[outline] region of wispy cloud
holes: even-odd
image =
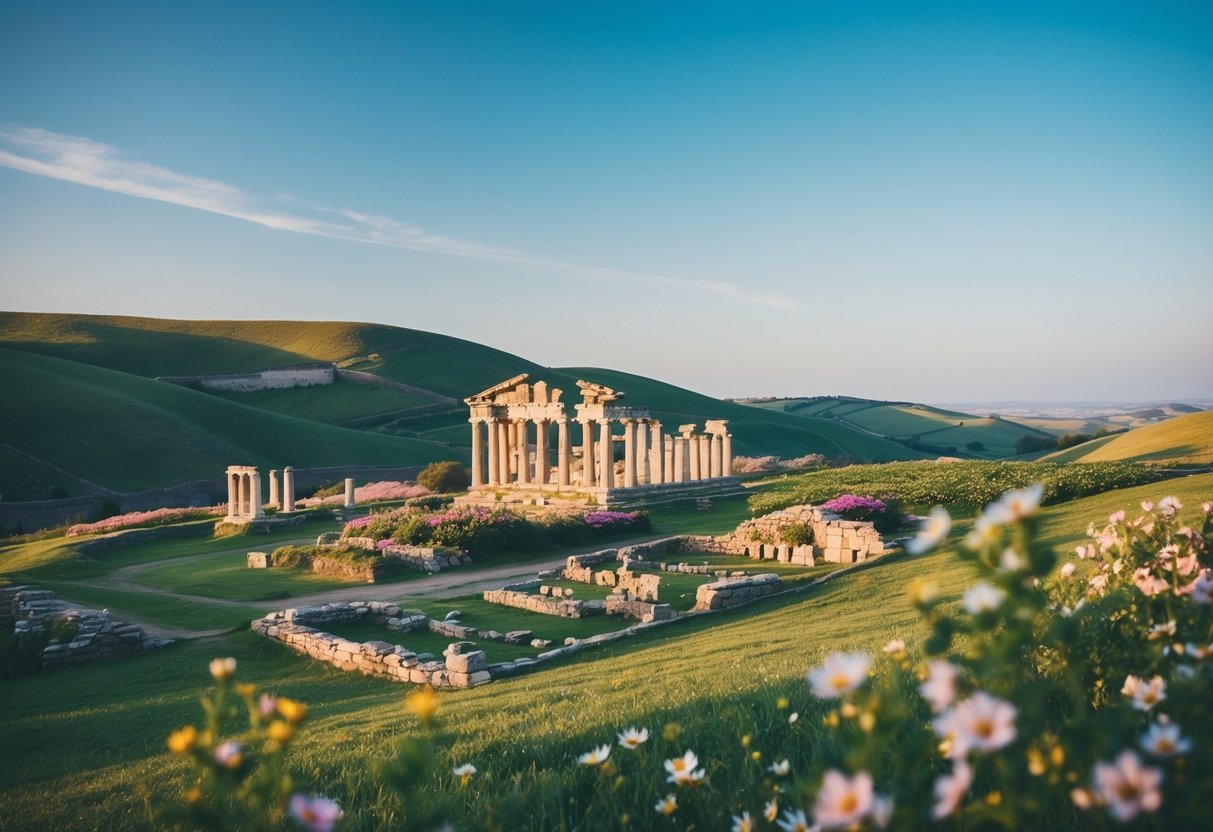
[[[226,182],[192,176],[126,157],[118,148],[86,138],[70,136],[30,127],[0,126],[0,166],[139,198],[166,202],[257,224],[271,229],[417,251],[532,265],[608,282],[652,282],[689,287],[741,301],[775,307],[796,308],[800,305],[780,296],[754,291],[731,282],[680,278],[564,262],[503,247],[497,247],[437,234],[412,224],[359,211],[296,207],[285,211],[278,200],[253,195]]]

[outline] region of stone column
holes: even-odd
[[[472,438],[471,483],[471,488],[476,489],[482,487],[485,481],[484,472],[484,440],[481,420],[477,418],[469,419],[471,423]]]
[[[607,419],[600,423],[600,446],[599,451],[601,470],[601,478],[600,487],[609,489],[614,487],[614,472],[613,447],[611,435],[611,421]]]
[[[636,464],[636,478],[637,484],[646,484],[650,481],[649,476],[648,429],[647,420],[639,420],[635,426]]]
[[[517,474],[518,470],[517,448],[518,444],[517,427],[517,423],[512,420],[507,420],[507,464],[510,475]]]
[[[238,484],[238,475],[234,474],[229,471],[226,475],[228,491],[228,500],[227,519],[232,519],[238,515],[238,501],[239,497]]]
[[[263,503],[260,476],[258,470],[251,473],[251,514],[253,519],[259,519],[264,517],[264,507]]]
[[[499,464],[498,459],[499,449],[497,423],[492,419],[485,421],[487,436],[487,486],[493,486],[499,484]]]
[[[583,488],[592,488],[596,487],[595,470],[595,461],[593,433],[594,423],[589,420],[582,422],[583,438],[583,452],[582,459],[583,471],[581,484]]]
[[[701,479],[708,479],[710,476],[711,460],[711,438],[707,435],[702,435],[698,437],[700,457],[700,467]]]
[[[294,474],[292,466],[288,466],[283,469],[283,512],[293,512],[295,509],[295,497]]]
[[[510,452],[508,427],[505,420],[498,420],[496,425],[498,436],[497,458],[498,462],[498,482],[502,485],[511,485],[510,466],[509,458]]]
[[[723,441],[720,434],[713,434],[711,441],[711,457],[710,476],[714,478],[718,478],[723,476]]]
[[[675,436],[673,440],[673,481],[679,483],[686,481],[687,469],[687,438],[680,436]]]
[[[247,473],[238,474],[238,507],[237,516],[243,518],[248,516],[248,512],[247,507],[249,503],[249,497],[250,491]]]
[[[664,453],[660,421],[652,421],[649,426],[651,438],[650,446],[649,479],[650,484],[660,484],[664,482]]]
[[[570,474],[571,448],[568,419],[562,416],[558,421],[558,484],[562,489],[570,486]]]
[[[661,440],[664,457],[662,461],[662,483],[668,483],[675,482],[675,459],[674,454],[675,438],[669,435],[663,435]]]
[[[550,451],[549,447],[550,435],[550,421],[546,419],[536,420],[536,458],[535,479],[538,484],[545,485],[550,482]]]
[[[624,487],[631,488],[636,486],[636,471],[637,463],[635,434],[636,424],[633,419],[622,419],[624,430],[625,457],[624,464]]]
[[[689,462],[689,475],[688,479],[691,481],[699,481],[702,477],[702,471],[699,436],[692,436],[687,439]]]
[[[282,507],[281,501],[279,478],[279,471],[272,468],[269,472],[269,504],[280,511]]]
[[[355,480],[352,478],[346,478],[344,482],[345,488],[345,498],[344,507],[347,509],[352,509],[356,507],[355,492]]]
[[[518,419],[515,424],[516,452],[516,464],[519,484],[527,484],[531,482],[528,430],[528,419]]]
[[[727,433],[723,436],[722,445],[722,476],[729,477],[733,476],[732,467],[732,435]]]

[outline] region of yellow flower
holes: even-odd
[[[235,658],[228,657],[226,658],[216,658],[210,662],[209,669],[212,676],[218,681],[224,681],[233,676],[236,671],[237,662]]]
[[[827,727],[836,728],[839,724],[839,718],[837,710],[830,712],[827,716],[823,718],[823,722]]]
[[[282,720],[274,720],[269,725],[267,729],[267,734],[270,739],[281,744],[285,744],[291,740],[294,733],[294,729],[289,723]]]
[[[677,723],[668,723],[663,730],[663,738],[666,742],[673,743],[677,741],[681,734],[681,726]]]
[[[909,584],[907,589],[909,597],[912,603],[916,605],[928,605],[938,598],[939,594],[939,589],[937,584],[926,581],[921,578],[915,578]]]
[[[279,713],[289,722],[293,724],[297,724],[303,721],[307,717],[308,706],[304,703],[294,701],[285,697],[281,697],[277,699],[276,706]]]
[[[235,690],[240,697],[247,699],[252,697],[256,689],[255,685],[251,683],[240,683],[235,686]]]
[[[761,752],[756,750],[751,753],[751,757],[753,761],[758,762],[761,758]]]
[[[421,720],[423,724],[428,725],[438,709],[439,701],[437,696],[431,687],[427,686],[409,693],[406,699],[406,704],[409,710]]]
[[[751,741],[752,737],[748,734],[741,737],[741,746],[744,748],[749,748]]]
[[[859,724],[862,730],[869,733],[872,731],[875,726],[875,717],[873,713],[865,711],[859,718]]]
[[[1002,797],[1000,791],[992,791],[985,796],[985,802],[990,806],[996,806],[1000,805],[1002,801]]]
[[[785,697],[779,697],[776,704],[777,709],[782,710],[786,710],[789,706],[789,700]]]
[[[188,752],[196,745],[198,738],[198,731],[194,726],[189,725],[174,731],[170,734],[167,740],[167,746],[172,753],[183,754]]]
[[[847,719],[853,719],[858,715],[859,711],[851,702],[845,702],[841,709],[841,715]]]
[[[201,799],[202,795],[201,789],[196,785],[185,792],[184,797],[185,802],[191,805],[196,803]]]
[[[671,793],[657,803],[655,809],[660,813],[666,816],[672,815],[677,809],[677,796]]]

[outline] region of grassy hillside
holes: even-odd
[[[1213,411],[1201,411],[1175,417],[1159,423],[1140,427],[1126,433],[1089,442],[1043,458],[1047,460],[1095,462],[1119,460],[1179,465],[1213,465]]]
[[[955,448],[958,454],[988,458],[1000,458],[1014,455],[1016,441],[1026,434],[1044,435],[1044,431],[1012,421],[976,416],[921,404],[832,397],[784,399],[752,403],[753,407],[786,413],[809,419],[830,420],[841,426],[850,426],[899,442],[913,442],[939,449]],[[981,443],[981,448],[968,448],[969,443]]]
[[[0,349],[0,383],[6,391],[21,391],[21,395],[9,395],[0,411],[0,433],[5,442],[94,483],[116,490],[136,490],[220,475],[228,464],[308,467],[353,464],[401,466],[460,456],[462,452],[419,440],[387,437],[325,425],[230,402],[222,398],[112,370],[14,350]]]
[[[660,759],[691,747],[705,760],[716,793],[740,795],[745,784],[725,780],[741,767],[718,763],[740,752],[740,736],[751,733],[766,762],[775,751],[787,752],[794,772],[806,771],[821,737],[820,720],[835,704],[812,698],[803,677],[830,650],[878,650],[891,638],[903,638],[917,661],[927,628],[906,597],[906,585],[920,575],[937,583],[944,600],[954,603],[974,577],[974,568],[947,547],[931,555],[880,564],[795,598],[770,600],[730,615],[689,621],[595,650],[538,673],[440,697],[441,767],[472,761],[480,772],[462,791],[447,777],[442,787],[480,821],[491,807],[520,813],[510,829],[611,827],[613,816],[593,814],[598,807],[568,803],[577,783],[599,775],[573,763],[576,755],[613,738],[626,725],[648,726],[655,735],[643,752]],[[391,757],[398,738],[417,732],[417,724],[402,705],[403,686],[334,670],[244,631],[137,658],[4,682],[8,706],[0,711],[0,741],[13,764],[0,769],[0,815],[11,829],[133,829],[147,826],[138,792],[144,786],[165,799],[178,799],[185,785],[183,764],[164,750],[167,732],[198,717],[198,696],[210,683],[205,666],[215,655],[237,657],[241,679],[309,703],[309,718],[290,755],[300,787],[337,798],[347,813],[341,829],[372,829],[399,822],[401,806],[378,791],[371,773]],[[1213,474],[1088,497],[1043,511],[1042,534],[1066,558],[1090,521],[1101,523],[1114,510],[1173,493],[1185,504],[1184,517],[1198,517],[1201,500],[1213,497]],[[626,798],[639,791],[646,814],[636,828],[653,828],[651,808],[666,786],[662,782],[621,783]],[[682,727],[677,749],[661,740],[662,727],[671,722]],[[1081,827],[1091,815],[1058,817],[1058,828]],[[790,699],[789,711],[775,710],[779,695]],[[801,717],[792,727],[786,717],[793,710]],[[633,762],[616,748],[621,766]]]

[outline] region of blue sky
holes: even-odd
[[[599,365],[644,373],[718,395],[846,394],[932,401],[1015,399],[1134,399],[1213,396],[1213,14],[1207,4],[624,3],[232,4],[6,2],[0,38],[0,308],[201,317],[370,320],[469,337],[550,365]]]

